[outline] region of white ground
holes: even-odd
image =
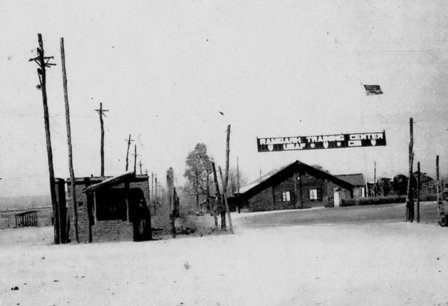
[[[100,305],[406,305],[448,305],[448,230],[432,224],[383,223],[340,225],[294,226],[244,230],[235,219],[236,235],[209,236],[137,243],[131,242],[53,246],[48,244],[52,233],[51,228],[45,228],[36,233],[29,229],[0,231],[0,305]],[[10,290],[17,285],[19,290]]]

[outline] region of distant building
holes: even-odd
[[[151,239],[151,219],[149,207],[149,179],[147,175],[136,175],[133,173],[127,173],[122,175],[114,177],[87,177],[75,179],[75,191],[77,206],[79,241],[84,242],[110,241],[123,240],[133,240],[135,241]],[[70,232],[70,241],[75,242],[74,219],[74,212],[71,199],[67,199],[66,203]],[[65,204],[65,190],[64,185],[67,184],[69,189],[71,183],[69,179],[66,181],[59,179],[56,181],[58,193],[58,201],[63,201]]]
[[[22,212],[15,214],[15,227],[23,227],[38,226],[38,221],[37,210],[31,210]]]
[[[420,192],[422,195],[435,194],[437,193],[437,181],[423,172],[423,173],[420,174],[420,178],[421,190]],[[415,183],[417,181],[418,173],[419,172],[414,172]]]
[[[353,198],[356,199],[362,198],[366,197],[366,182],[363,174],[361,173],[356,173],[354,174],[349,174],[335,175],[335,178],[336,177],[351,184],[355,187],[353,191]]]
[[[332,175],[315,167],[313,167],[299,161],[296,161],[277,170],[272,171],[244,187],[240,188],[238,196],[238,203],[241,208],[253,211],[279,210],[284,209],[304,208],[316,206],[322,206],[328,203],[333,203],[338,207],[342,199],[353,198],[353,193],[356,186],[349,182]]]

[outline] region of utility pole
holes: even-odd
[[[153,204],[154,202],[154,176],[152,171],[151,174],[151,180],[150,195],[150,199],[152,199]]]
[[[230,144],[230,137],[231,125],[229,124],[227,128],[226,147],[226,171],[225,178],[224,193],[223,191],[224,196],[224,200],[228,216],[229,222],[229,228],[231,233],[233,234],[233,229],[230,212],[226,195],[227,187],[228,187],[229,169],[229,164]]]
[[[412,191],[412,183],[411,183],[413,176],[413,160],[414,156],[413,149],[413,118],[410,118],[409,124],[410,126],[410,133],[409,154],[409,175],[407,192],[406,211],[406,221],[408,221],[413,222],[414,216],[414,205]]]
[[[439,210],[440,211],[442,211],[443,207],[442,208],[442,203],[440,195],[440,184],[439,179],[440,181],[439,172],[439,155],[437,155],[436,158],[436,184],[437,202]]]
[[[77,205],[75,191],[75,177],[73,163],[73,156],[71,138],[70,110],[69,108],[68,93],[66,72],[65,55],[64,38],[60,38],[61,61],[62,67],[63,82],[64,94],[65,107],[66,125],[67,132],[68,152],[69,163],[70,181],[70,190],[73,209],[74,215],[74,220],[75,238],[77,243],[79,243],[78,224],[78,220]],[[64,239],[65,241],[61,238],[61,242],[67,242],[69,233],[67,231],[66,236]]]
[[[418,162],[417,165],[417,202],[417,223],[421,222],[420,221],[420,198],[421,180],[421,175],[420,166],[420,162]]]
[[[101,130],[101,147],[100,151],[101,157],[101,175],[103,178],[104,174],[104,127],[103,116],[105,116],[106,118],[105,112],[107,112],[110,110],[106,110],[102,108],[102,103],[100,103],[100,109],[96,109],[95,111],[97,111],[99,115]]]
[[[142,161],[140,160],[139,162],[140,174],[142,174]]]
[[[215,164],[212,160],[211,165],[212,163],[212,169],[214,178],[215,190],[215,201],[213,209],[213,213],[215,225],[215,229],[216,228],[218,227],[217,210],[217,204],[219,200],[220,202],[220,192],[219,185],[216,172]]]
[[[156,201],[158,204],[158,186],[157,175],[156,173],[154,177],[155,185],[155,191]]]
[[[131,139],[131,134],[129,134],[129,138],[125,140],[127,141],[127,146],[126,161],[126,166],[125,170],[126,172],[128,171],[129,161],[129,153],[131,142],[135,141]]]
[[[154,211],[154,215],[156,215],[156,198],[154,192],[154,174],[155,173],[151,172],[151,182],[150,199],[151,199],[150,202],[153,207]]]
[[[210,209],[211,207],[210,202],[211,204],[210,197],[210,182],[209,178],[210,174],[210,169],[208,166],[206,170],[207,175],[206,180],[206,188],[207,204],[208,208]]]
[[[137,156],[137,147],[138,146],[134,145],[134,173],[136,174]]]
[[[221,207],[224,204],[224,208],[222,208],[220,209],[221,223],[221,229],[226,229],[226,225],[225,212],[226,208],[225,204],[226,203],[221,203]],[[221,168],[222,167],[218,166],[220,177],[223,189],[222,197],[221,201],[224,202],[224,198],[226,198],[225,191],[226,191],[225,188],[224,184],[225,184]]]
[[[237,205],[238,213],[240,213],[240,205],[239,198],[240,190],[240,186],[239,169],[239,159],[237,155]]]
[[[176,237],[175,222],[176,215],[175,212],[175,198],[174,179],[174,175],[173,168],[170,167],[167,172],[167,180],[168,196],[170,211],[170,217],[171,225],[172,237],[174,238]]]
[[[374,195],[375,197],[377,192],[377,188],[376,173],[376,161],[374,161]]]
[[[36,62],[39,67],[37,70],[40,84],[38,86],[42,92],[44,119],[46,139],[46,143],[48,160],[49,174],[50,191],[54,221],[54,243],[58,245],[61,241],[61,235],[60,213],[57,200],[56,199],[56,191],[54,174],[52,150],[50,128],[48,107],[47,103],[46,80],[46,69],[57,64],[50,63],[50,60],[55,58],[53,56],[45,57],[42,36],[39,32],[38,37],[39,46],[37,49],[37,57],[28,60]]]

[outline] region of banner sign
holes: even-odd
[[[283,137],[257,138],[258,152],[289,151],[294,150],[332,149],[341,148],[363,147],[382,146],[386,146],[386,138],[385,131],[382,132],[362,133],[340,134],[329,135],[307,136]]]

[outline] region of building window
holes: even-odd
[[[311,201],[322,201],[322,192],[320,188],[314,188],[309,190],[309,197]]]
[[[285,202],[290,202],[291,200],[291,195],[290,191],[283,191],[282,194],[282,201]]]

